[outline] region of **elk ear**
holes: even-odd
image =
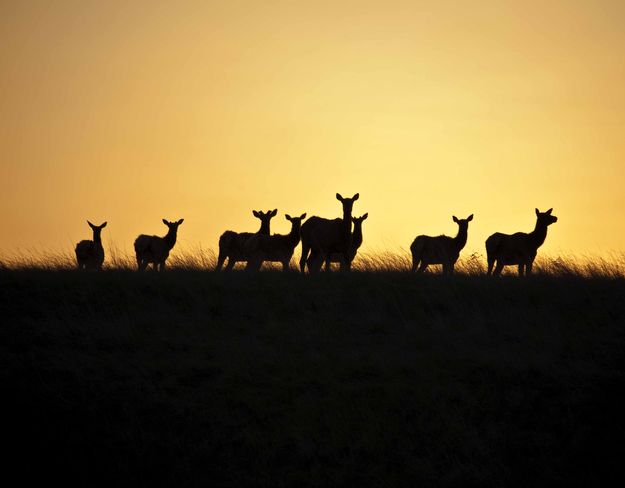
[[[304,213],[300,216],[300,220],[304,220],[306,217],[306,213]]]
[[[540,214],[540,213],[538,209],[539,208],[535,208],[536,217],[537,216]]]
[[[184,221],[184,219],[180,219],[177,223],[179,225],[183,223]]]
[[[553,208],[550,208],[546,213],[546,214],[551,215],[551,214],[553,210]]]
[[[262,213],[263,212],[259,212],[255,210],[253,210],[253,215],[258,218],[260,218]]]
[[[472,221],[474,216],[472,213],[467,219],[468,222]]]
[[[288,214],[285,214],[285,218],[289,221],[292,221],[292,217]]]
[[[454,222],[458,223],[458,220],[456,216],[452,216]]]
[[[162,219],[162,221],[165,225],[169,226],[170,224],[166,219]]]
[[[357,193],[353,196],[352,200],[355,201],[359,199],[359,193]]]
[[[104,222],[104,223],[100,225],[100,229],[102,229],[107,226],[107,222]]]
[[[336,196],[337,200],[341,201],[342,203],[344,199],[339,193],[336,193]]]
[[[93,229],[95,226],[91,222],[87,220],[88,225]]]
[[[362,220],[366,220],[368,217],[368,213],[365,213],[361,218]]]
[[[270,216],[276,216],[277,214],[277,209],[272,210],[274,211],[268,212],[272,215]]]

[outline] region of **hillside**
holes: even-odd
[[[312,276],[271,272],[222,274],[179,270],[160,274],[110,270],[99,274],[68,271],[0,270],[0,372],[11,429],[5,441],[14,448],[7,464],[18,468],[24,481],[36,474],[88,484],[211,486],[476,486],[596,485],[621,474],[624,402],[617,395],[625,389],[625,280],[574,276],[489,279],[461,274],[450,279],[429,275],[418,277],[396,272],[360,272]]]

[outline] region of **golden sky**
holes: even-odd
[[[283,213],[340,217],[336,191],[346,196],[361,192],[353,214],[370,213],[364,227],[365,249],[408,247],[415,235],[457,232],[451,217],[474,215],[466,251],[483,250],[484,239],[493,232],[531,231],[535,222],[534,208],[553,208],[560,221],[551,228],[543,252],[598,252],[625,249],[625,1],[394,1],[295,1],[99,2],[58,0],[54,2],[4,1],[0,7],[0,175],[2,183],[0,253],[29,248],[71,249],[76,241],[91,236],[85,220],[110,222],[102,235],[128,251],[138,233],[166,233],[160,218],[186,219],[179,232],[179,243],[215,248],[223,230],[257,231],[259,224],[250,211],[279,208],[271,230],[283,233],[290,229]]]

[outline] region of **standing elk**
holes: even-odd
[[[362,226],[363,221],[367,219],[369,213],[365,213],[362,217],[352,217],[352,221],[354,225],[352,233],[350,251],[348,256],[350,265],[354,260],[358,250],[363,241]],[[341,269],[345,269],[344,255],[340,253],[335,253],[326,256],[325,265],[326,272],[332,263],[339,263]],[[311,253],[307,261],[309,268],[319,262],[318,257],[313,253]]]
[[[442,273],[448,275],[453,274],[455,264],[459,256],[460,251],[464,248],[467,240],[469,222],[473,221],[473,214],[465,219],[459,219],[453,215],[453,221],[457,223],[459,227],[456,237],[451,237],[443,235],[434,237],[422,235],[416,237],[410,247],[412,258],[412,272],[417,271],[422,274],[430,264],[442,265]]]
[[[165,263],[169,255],[170,250],[174,247],[177,237],[177,230],[179,225],[183,223],[184,219],[174,222],[170,222],[165,219],[161,220],[169,229],[165,237],[143,235],[139,235],[134,243],[134,247],[139,271],[145,270],[150,263],[153,264],[154,270],[164,271],[165,267]]]
[[[332,220],[314,216],[307,220],[301,228],[302,252],[300,260],[300,270],[304,274],[309,252],[315,257],[315,263],[308,262],[309,273],[318,271],[325,260],[333,254],[342,254],[345,265],[344,269],[349,271],[351,264],[349,257],[350,253],[352,236],[351,229],[351,220],[353,203],[359,198],[358,192],[351,198],[343,198],[338,192],[335,197],[342,203],[343,211],[343,217]]]
[[[501,274],[504,266],[511,265],[518,265],[518,276],[531,275],[533,263],[537,254],[537,250],[544,242],[546,238],[548,226],[556,222],[558,218],[552,215],[553,208],[545,212],[540,212],[536,207],[535,211],[537,218],[535,229],[529,233],[518,232],[511,235],[500,233],[492,234],[486,241],[486,245],[488,268],[487,274],[497,276]],[[493,268],[496,262],[496,266],[493,273]]]
[[[291,230],[289,234],[285,235],[276,234],[272,235],[265,235],[257,234],[250,237],[246,244],[247,252],[250,257],[246,267],[247,270],[258,271],[265,261],[282,263],[283,271],[287,271],[295,248],[298,244],[300,240],[300,235],[301,223],[306,217],[306,212],[298,217],[292,217],[286,213],[285,218],[291,222]]]
[[[277,209],[265,212],[253,210],[253,215],[261,221],[261,225],[259,230],[256,234],[248,232],[238,233],[230,230],[226,231],[220,236],[219,243],[219,253],[216,267],[216,271],[220,271],[227,257],[228,261],[225,270],[230,271],[236,263],[240,261],[246,262],[250,259],[246,249],[246,243],[249,238],[255,235],[270,235],[270,221],[277,213]]]
[[[78,268],[81,269],[90,269],[101,270],[104,260],[104,251],[101,240],[101,231],[107,225],[107,221],[98,226],[88,221],[87,222],[93,232],[93,240],[81,240],[76,246],[75,250]]]

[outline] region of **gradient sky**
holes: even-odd
[[[340,1],[98,2],[57,0],[53,2],[3,1],[0,7],[0,173],[2,184],[0,253],[28,249],[71,249],[76,241],[91,236],[85,220],[110,222],[102,235],[128,251],[137,233],[165,233],[161,219],[186,218],[178,234],[181,244],[214,247],[224,229],[255,231],[259,225],[251,210],[279,208],[271,230],[288,232],[284,213],[340,217],[336,191],[346,196],[361,192],[353,214],[370,213],[364,225],[365,250],[407,248],[416,234],[456,233],[451,217],[474,215],[466,251],[482,250],[485,238],[494,231],[510,232],[533,229],[535,208],[553,208],[560,221],[552,227],[543,252],[600,252],[625,249],[625,1]]]

